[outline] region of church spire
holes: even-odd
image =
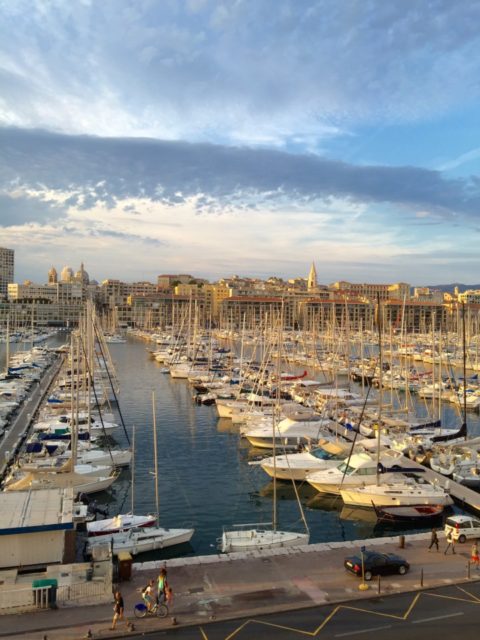
[[[315,290],[317,287],[317,275],[315,265],[315,264],[312,260],[312,263],[308,277],[307,284],[307,290],[310,291]]]

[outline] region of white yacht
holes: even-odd
[[[439,485],[419,482],[409,477],[401,482],[384,482],[363,486],[344,488],[340,490],[341,496],[345,504],[366,507],[402,506],[417,505],[450,505],[454,503],[448,492]]]
[[[275,429],[275,444],[272,425],[265,425],[249,429],[244,435],[252,445],[259,448],[264,448],[273,449],[274,445],[282,449],[297,449],[299,445],[306,445],[313,441],[318,441],[321,437],[325,437],[328,427],[335,431],[336,423],[328,419],[323,419],[315,421],[298,421],[286,418],[279,422]]]
[[[338,466],[340,462],[345,459],[347,444],[336,443],[325,440],[321,440],[318,445],[299,453],[290,453],[273,457],[266,458],[260,461],[260,465],[265,472],[271,477],[283,480],[305,481],[308,474],[318,471]]]
[[[330,494],[339,495],[341,487],[355,487],[376,482],[377,472],[377,462],[376,457],[364,452],[353,454],[353,455],[334,468],[316,472],[308,475],[306,479],[318,492]],[[400,461],[403,454],[393,451],[388,450],[381,452],[380,463],[387,468],[391,468],[396,465],[400,467]],[[397,474],[390,474],[384,474],[391,477]]]

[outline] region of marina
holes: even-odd
[[[189,541],[170,549],[151,543],[141,558],[216,554],[220,546],[224,531],[241,523],[255,523],[261,532],[270,526],[272,517],[272,500],[276,500],[279,521],[301,532],[302,520],[297,503],[299,499],[308,527],[311,543],[327,543],[391,535],[397,531],[423,532],[429,528],[429,521],[419,519],[409,522],[378,518],[373,510],[344,504],[338,492],[336,496],[320,493],[304,478],[295,485],[287,479],[289,453],[277,452],[278,460],[285,456],[287,469],[275,488],[272,469],[265,473],[260,464],[272,452],[254,447],[241,435],[242,427],[233,418],[219,418],[215,404],[196,403],[197,393],[187,379],[165,375],[163,363],[149,357],[148,344],[136,337],[130,336],[125,340],[109,342],[108,347],[119,385],[119,404],[112,400],[105,409],[117,422],[120,411],[131,437],[135,427],[135,466],[119,468],[110,489],[95,494],[95,505],[111,517],[124,513],[150,514],[156,511],[153,477],[155,468],[152,393],[156,396],[158,488],[158,525],[167,529],[182,527],[191,532]],[[447,513],[479,508],[480,494],[428,469],[394,451],[390,451],[386,464],[402,460],[402,466],[421,469],[423,478],[450,492],[456,504],[448,509]],[[314,414],[323,433],[337,437],[336,445],[324,443],[331,456],[346,457],[355,432],[344,428],[333,420],[331,410],[328,422],[318,411]],[[327,378],[317,366],[305,371],[302,363],[286,365],[289,369],[291,382],[303,383]],[[343,377],[341,399],[357,412],[362,394],[362,384]],[[107,437],[118,451],[131,445],[122,429],[115,429]],[[478,435],[480,425],[478,414],[468,413],[469,434]],[[44,394],[60,365],[56,364],[40,384]],[[250,418],[271,433],[271,419],[267,417]],[[334,392],[319,388],[320,397],[331,398]],[[297,404],[295,410],[307,417],[307,407]],[[8,435],[18,440],[21,429],[12,430]],[[58,344],[66,337],[59,333],[51,344]],[[4,438],[0,444],[4,450],[13,442]],[[77,546],[80,560],[87,541]],[[451,419],[448,404],[443,419]],[[315,423],[308,420],[303,423],[311,426]],[[378,391],[373,391],[371,397],[378,396]]]

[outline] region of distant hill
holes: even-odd
[[[443,292],[447,292],[452,293],[457,286],[460,292],[471,289],[476,290],[480,289],[480,284],[470,284],[454,283],[449,284],[431,285],[425,285],[432,289],[440,290]]]

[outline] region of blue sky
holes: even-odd
[[[406,281],[413,285],[479,281],[480,143],[480,1],[414,0],[161,0],[5,0],[0,3],[0,245],[16,249],[16,279],[45,280],[50,265],[78,267],[82,259],[92,278],[153,279],[160,273],[188,272],[212,279],[235,274],[254,276],[306,276],[313,259],[322,283],[338,280],[389,282]]]

